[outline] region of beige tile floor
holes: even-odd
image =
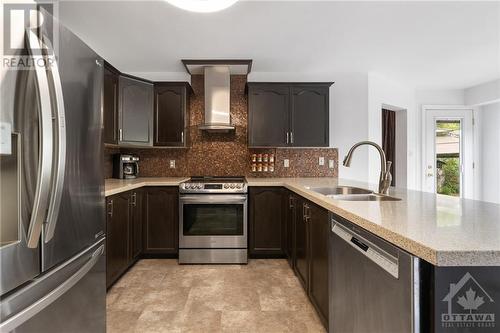
[[[248,265],[178,265],[176,260],[157,259],[139,260],[107,293],[107,333],[144,332],[260,332],[267,333],[290,332],[326,332],[295,275],[285,260],[251,260]]]

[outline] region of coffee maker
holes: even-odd
[[[138,163],[139,161],[139,157],[134,155],[126,154],[113,154],[113,177],[120,179],[133,179],[137,177],[139,172],[139,167]]]

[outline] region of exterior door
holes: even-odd
[[[446,195],[469,198],[473,198],[473,179],[474,175],[473,170],[473,113],[472,109],[440,109],[424,108],[425,116],[425,142],[425,172],[423,184],[426,191]]]

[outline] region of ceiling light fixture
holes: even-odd
[[[239,0],[165,0],[169,3],[175,6],[185,10],[196,12],[214,12],[222,10],[227,8],[231,6]]]

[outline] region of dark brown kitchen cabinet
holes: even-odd
[[[287,203],[286,204],[286,215],[285,219],[286,239],[285,252],[290,266],[293,270],[295,262],[295,227],[297,212],[297,207],[298,201],[297,195],[290,191],[287,191],[286,194]]]
[[[292,204],[289,208],[289,218],[291,222],[295,224],[293,251],[292,253],[295,273],[308,295],[318,314],[323,324],[328,328],[329,302],[328,277],[328,244],[329,226],[328,211],[301,197],[290,193],[289,198]]]
[[[312,203],[306,203],[305,213],[309,232],[309,249],[310,253],[309,258],[309,296],[313,304],[316,309],[323,324],[327,327],[329,312],[329,299],[328,276],[328,247],[329,223],[328,212],[324,209]]]
[[[289,124],[289,86],[258,84],[248,84],[248,138],[249,146],[256,147],[263,147],[267,146],[274,147],[281,147],[287,145],[287,139]]]
[[[329,147],[329,89],[333,82],[319,83],[272,83],[250,82],[248,86],[248,142],[250,147]]]
[[[296,204],[297,205],[295,219],[295,262],[294,264],[295,272],[304,289],[307,291],[309,284],[309,265],[310,261],[309,258],[310,254],[309,245],[309,230],[307,222],[305,218],[305,202],[301,197],[297,197]]]
[[[189,106],[188,99],[191,87],[186,83],[164,82],[155,83],[154,94],[154,146],[173,146],[182,147],[187,146],[187,130],[189,119]]]
[[[143,81],[134,78],[122,75],[119,78],[118,108],[119,106],[119,125],[118,134],[119,144],[123,145],[138,146],[153,146],[153,83]]]
[[[145,254],[178,255],[178,223],[178,209],[179,205],[178,200],[178,187],[148,187],[144,189],[144,196],[143,200],[144,210],[143,233],[143,250]]]
[[[129,191],[111,196],[106,199],[107,203],[107,216],[106,245],[107,249],[106,260],[106,283],[108,287],[128,268],[129,262],[129,238],[131,221],[130,216],[130,206],[131,200]]]
[[[143,209],[143,191],[141,189],[137,190],[131,191],[131,209],[130,218],[131,224],[130,228],[131,232],[131,236],[129,237],[130,247],[130,261],[132,262],[136,260],[140,255],[142,251],[142,231]]]
[[[285,253],[285,231],[285,217],[284,204],[286,200],[283,189],[275,187],[251,187],[249,191],[249,254],[252,257],[282,257]]]
[[[292,86],[291,89],[291,142],[291,146],[304,147],[329,147],[329,86],[322,85],[318,86],[315,85],[311,86],[303,85],[305,86]]]
[[[107,144],[118,144],[118,95],[119,73],[112,66],[105,62],[104,69],[103,92],[103,108],[104,142]]]

